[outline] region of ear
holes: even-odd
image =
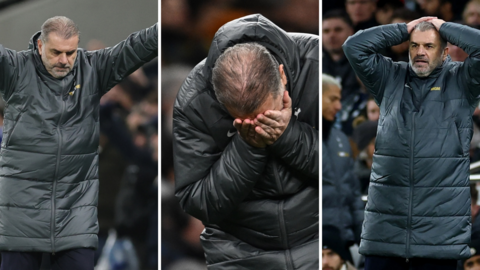
[[[37,43],[39,54],[42,55],[42,47],[43,45],[41,40],[39,39],[37,39]]]
[[[447,57],[449,53],[449,49],[447,46],[444,51],[443,59],[442,59],[444,62]]]
[[[280,64],[279,66],[279,70],[283,86],[284,85],[288,84],[287,83],[287,78],[283,68],[284,67],[283,64]]]

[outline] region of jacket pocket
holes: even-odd
[[[8,131],[4,129],[4,136],[7,135],[2,146],[4,148],[8,148],[11,138],[16,127],[19,121],[21,116],[22,116],[25,111],[20,111],[16,117],[13,124],[12,128]]]

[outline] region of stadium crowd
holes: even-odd
[[[210,45],[215,33],[222,25],[237,18],[251,14],[260,13],[286,31],[319,34],[318,20],[319,1],[313,0],[297,1],[293,0],[271,1],[266,0],[246,1],[232,0],[228,1],[210,0],[197,1],[193,0],[163,0],[161,8],[162,41],[161,76],[161,164],[161,269],[171,270],[180,269],[206,269],[204,253],[200,243],[200,234],[204,228],[202,222],[184,213],[174,195],[173,151],[172,146],[172,127],[173,107],[178,90],[193,67],[207,56]]]
[[[323,191],[323,245],[322,249],[323,269],[363,269],[363,258],[357,253],[363,216],[359,218],[358,211],[363,212],[364,203],[360,207],[358,202],[367,195],[378,121],[380,117],[379,108],[372,97],[356,75],[344,54],[342,47],[347,38],[357,32],[374,26],[395,23],[407,23],[424,16],[435,16],[448,22],[456,22],[479,29],[480,25],[480,1],[476,0],[465,1],[437,0],[347,0],[343,1],[324,1],[322,19],[322,73],[323,159],[322,187]],[[472,217],[472,258],[458,262],[458,269],[480,269],[478,251],[480,239],[480,221],[476,218],[479,214],[478,195],[477,185],[472,181],[470,186],[472,201],[471,207]],[[472,163],[480,160],[480,111],[478,107],[473,114],[474,132],[470,150],[470,159]],[[408,61],[408,41],[386,49],[382,54],[394,61]],[[449,54],[453,61],[464,61],[468,55],[462,49],[449,43]]]

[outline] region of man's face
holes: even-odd
[[[72,69],[76,60],[79,38],[78,36],[74,36],[68,39],[64,39],[55,33],[50,33],[47,42],[43,43],[39,38],[37,42],[39,51],[42,61],[46,69],[53,77],[58,78],[62,78],[66,76]]]
[[[480,255],[476,255],[472,257],[465,261],[464,266],[464,270],[480,270]]]
[[[322,249],[322,270],[340,270],[344,262],[339,255],[332,250],[330,249]]]
[[[410,36],[409,51],[409,62],[412,68],[416,74],[420,77],[425,77],[431,74],[434,69],[442,64],[448,54],[448,48],[442,50],[441,46],[440,37],[438,32],[434,30],[429,30],[422,32],[418,30],[413,30]]]
[[[374,100],[369,100],[367,103],[367,116],[368,120],[372,121],[376,121],[379,120],[380,112],[380,110],[378,106],[375,102]]]
[[[327,19],[323,21],[322,30],[322,44],[326,51],[330,54],[335,53],[333,54],[343,53],[342,46],[343,44],[349,36],[353,34],[353,29],[345,22],[339,18],[330,18],[332,19]]]
[[[424,0],[419,2],[421,10],[425,11],[425,15],[439,15],[440,5],[441,7],[440,0]]]
[[[328,121],[334,121],[335,117],[335,116],[341,109],[341,92],[340,88],[334,85],[329,85],[328,87],[323,89],[322,98],[322,117]]]
[[[480,4],[479,4],[475,2],[471,2],[465,7],[464,16],[464,20],[467,25],[476,26],[480,25]]]
[[[346,3],[346,10],[354,24],[355,25],[361,22],[367,21],[372,18],[373,15],[376,9],[376,1],[372,0],[346,0],[345,5]]]

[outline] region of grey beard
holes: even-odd
[[[441,65],[443,63],[444,53],[445,52],[443,52],[440,58],[440,60],[438,64],[436,65],[430,70],[424,71],[426,72],[421,72],[416,69],[413,64],[412,61],[410,53],[409,54],[409,64],[412,69],[417,75],[417,76],[422,77],[427,77],[432,73],[434,69]]]

